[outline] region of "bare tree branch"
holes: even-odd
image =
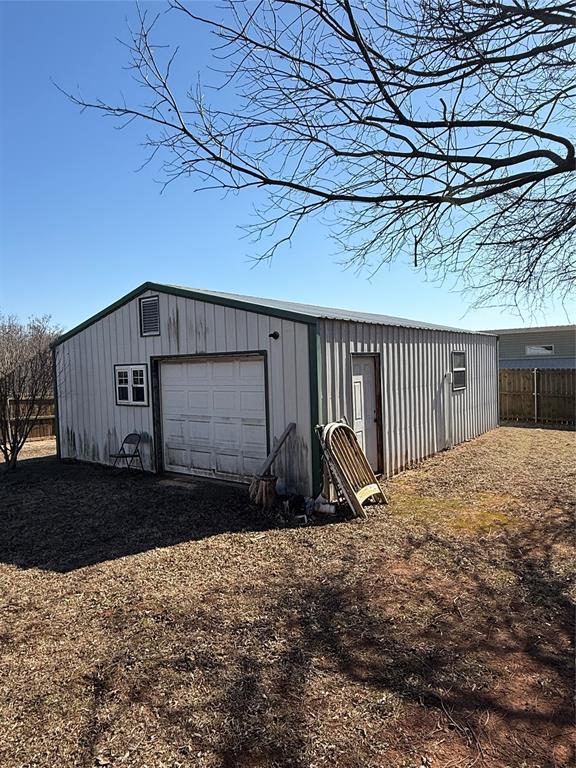
[[[492,0],[228,0],[222,15],[202,16],[182,0],[169,0],[170,12],[215,34],[214,56],[224,77],[210,105],[200,87],[183,90],[173,72],[176,50],[153,44],[159,22],[138,11],[138,26],[128,43],[131,73],[149,100],[145,104],[104,102],[66,94],[77,104],[129,122],[136,120],[151,126],[147,144],[152,156],[162,156],[165,183],[193,176],[204,186],[228,190],[267,189],[270,199],[249,231],[258,238],[273,233],[274,244],[260,255],[267,259],[312,215],[322,214],[344,251],[344,263],[373,271],[397,258],[408,258],[433,279],[455,275],[483,303],[499,302],[536,307],[551,294],[563,300],[574,285],[574,246],[576,193],[575,106],[576,1],[518,0],[510,3]]]

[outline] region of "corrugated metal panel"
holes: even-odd
[[[192,288],[181,286],[164,286],[181,291],[189,291],[194,294],[223,299],[270,308],[303,315],[309,318],[319,318],[357,322],[365,324],[380,324],[403,327],[442,330],[457,330],[463,333],[474,333],[465,329],[458,329],[422,321],[403,318],[377,313],[369,313],[362,311],[322,306],[277,299],[219,292],[206,289]],[[478,334],[483,332],[474,332]]]
[[[144,466],[149,470],[154,468],[153,431],[153,410],[151,405],[147,407],[116,405],[114,375],[114,364],[148,363],[149,379],[151,373],[150,358],[160,356],[267,351],[270,439],[280,435],[289,422],[295,421],[298,427],[290,442],[291,449],[287,457],[283,451],[275,465],[280,483],[291,489],[307,492],[311,489],[311,452],[308,332],[306,324],[167,294],[159,293],[161,332],[159,336],[140,337],[138,297],[62,342],[55,350],[57,367],[61,450],[62,457],[110,464],[109,454],[117,450],[124,436],[133,430],[143,434],[142,450]],[[274,330],[280,333],[278,341],[269,337]],[[155,295],[150,290],[141,296]]]
[[[487,335],[371,325],[329,320],[319,323],[325,375],[322,387],[321,420],[327,422],[345,418],[351,422],[352,406],[350,387],[352,374],[351,365],[353,353],[378,353],[380,357],[384,472],[388,477],[445,448],[452,442],[456,444],[472,438],[498,425],[498,400],[497,339]],[[467,386],[465,390],[453,392],[451,386],[446,386],[446,375],[450,372],[451,351],[464,350],[467,354]]]

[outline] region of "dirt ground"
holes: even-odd
[[[244,488],[195,482],[184,483],[90,466],[57,463],[51,442],[32,443],[16,474],[0,476],[0,759],[2,768],[124,766],[143,768],[253,768],[296,767],[389,768],[556,767],[573,765],[573,611],[575,436],[572,432],[503,427],[401,474],[388,484],[391,505],[370,508],[368,520],[283,529],[249,505]]]

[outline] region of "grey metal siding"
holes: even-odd
[[[498,422],[497,338],[486,335],[427,330],[322,319],[320,323],[321,344],[325,374],[322,381],[321,420],[325,422],[346,418],[350,422],[352,411],[351,386],[351,362],[353,353],[379,353],[382,401],[383,449],[384,473],[389,476],[449,446],[472,438],[496,426]],[[450,373],[451,351],[465,350],[467,357],[467,386],[465,390],[453,392],[445,374]]]
[[[576,334],[574,330],[533,331],[527,331],[523,333],[501,333],[500,338],[500,355],[501,367],[517,367],[506,361],[526,360],[527,363],[536,359],[535,365],[538,366],[538,361],[550,361],[557,358],[568,358],[573,363],[576,356]],[[526,346],[541,345],[549,345],[554,344],[554,354],[530,358],[526,357]],[[548,362],[544,362],[545,367],[556,367]]]
[[[500,360],[500,368],[504,369],[576,369],[576,357],[537,356],[534,357],[510,358]]]
[[[288,450],[282,451],[275,465],[280,487],[310,493],[312,471],[311,460],[310,403],[308,340],[307,324],[172,295],[160,293],[160,336],[140,337],[138,296],[55,347],[58,388],[59,428],[62,457],[110,464],[109,454],[117,450],[127,432],[137,431],[142,434],[143,463],[146,469],[154,470],[153,407],[115,405],[114,364],[148,364],[149,392],[151,401],[151,357],[265,351],[268,359],[269,422],[270,441],[281,434],[288,423],[294,421],[297,425]],[[281,333],[277,341],[268,336],[274,331]],[[147,291],[142,296],[157,295],[156,291]]]

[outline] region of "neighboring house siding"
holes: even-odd
[[[576,368],[576,357],[569,357],[541,356],[500,359],[500,369],[531,369],[535,368],[542,369],[569,369]]]
[[[146,363],[151,379],[151,357],[261,351],[267,352],[269,420],[269,441],[281,434],[288,423],[294,421],[297,426],[290,451],[282,452],[274,466],[281,487],[311,487],[310,385],[309,380],[308,328],[306,324],[176,296],[149,291],[102,318],[57,346],[55,350],[58,375],[58,401],[61,457],[112,464],[109,454],[118,450],[124,436],[131,431],[141,432],[143,460],[146,469],[154,470],[152,387],[150,382],[150,406],[116,405],[114,373],[114,365]],[[161,331],[159,336],[140,337],[138,298],[159,294]],[[281,334],[276,341],[268,336],[275,330]]]
[[[523,333],[500,333],[500,367],[576,367],[576,334],[574,330],[568,330],[541,331],[527,331]],[[550,355],[543,355],[527,356],[526,351],[526,346],[554,345],[554,353]]]
[[[449,446],[472,438],[498,425],[497,338],[487,335],[416,329],[329,320],[320,320],[320,333],[323,363],[321,415],[324,422],[345,418],[350,423],[352,410],[351,375],[352,353],[380,353],[384,473],[389,476]],[[445,376],[451,369],[451,351],[466,351],[467,363],[467,388],[462,391],[453,391]]]

